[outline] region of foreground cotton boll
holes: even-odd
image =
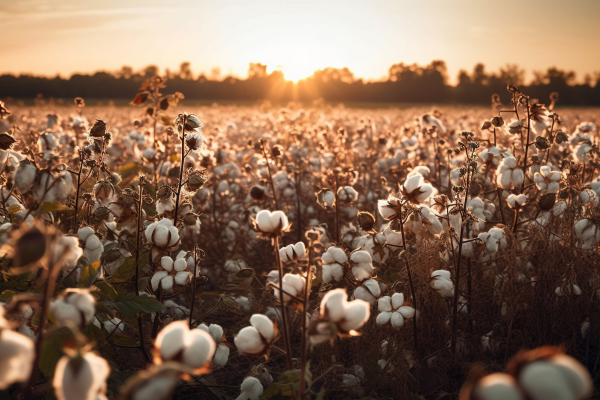
[[[145,231],[145,236],[148,242],[159,248],[171,248],[177,245],[179,241],[179,234],[178,230],[170,219],[164,218],[159,221],[153,223],[148,226]]]
[[[450,271],[444,270],[437,270],[432,273],[429,283],[431,288],[443,297],[449,298],[454,296],[454,285],[451,279],[451,275]]]
[[[90,352],[83,355],[73,357],[65,356],[60,359],[56,366],[53,384],[57,398],[60,400],[93,400],[105,398],[106,388],[106,380],[110,373],[110,368],[105,359]]]
[[[240,395],[235,400],[258,400],[264,391],[263,387],[261,383],[257,378],[253,377],[246,377],[242,383],[240,387],[241,391]]]
[[[254,314],[250,319],[251,326],[249,326],[242,328],[234,339],[234,342],[240,353],[259,356],[270,350],[270,345],[276,338],[276,332],[272,321],[267,316],[260,314]]]
[[[495,373],[484,377],[476,383],[472,390],[471,399],[484,400],[524,400],[524,397],[516,382],[515,378],[508,374],[502,373]]]
[[[289,224],[286,214],[281,211],[277,211],[271,212],[267,210],[262,210],[257,213],[255,220],[255,226],[261,233],[268,234],[278,234],[287,229]]]
[[[208,370],[208,364],[212,359],[215,352],[216,346],[215,342],[209,333],[201,329],[196,329],[190,330],[187,321],[177,321],[171,323],[161,330],[156,339],[155,344],[155,363],[171,361],[177,361],[192,369],[197,373],[206,373]]]
[[[370,317],[370,306],[368,302],[359,299],[348,302],[345,289],[334,289],[325,294],[321,302],[319,318],[313,319],[309,331],[310,338],[313,345],[319,344],[332,338],[331,324],[335,324],[337,327],[336,331],[339,336],[352,336],[356,335],[355,330],[361,328]]]
[[[49,309],[54,315],[58,324],[64,325],[70,322],[81,328],[87,325],[93,318],[95,314],[95,300],[88,289],[79,289],[69,288],[62,295],[54,300],[50,304]]]
[[[4,327],[2,321],[0,321],[0,390],[3,390],[14,383],[25,382],[29,379],[35,355],[34,342],[28,337]],[[0,304],[0,309],[3,314],[3,308]],[[0,314],[0,320],[3,320],[2,314]]]

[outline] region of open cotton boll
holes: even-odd
[[[344,264],[349,260],[345,252],[339,247],[331,246],[327,250],[322,256],[323,262],[327,264],[335,262],[340,264]]]
[[[227,363],[230,352],[229,348],[225,343],[220,343],[224,338],[223,328],[219,325],[215,324],[211,324],[209,327],[204,324],[200,324],[197,328],[209,333],[217,345],[215,353],[212,360],[213,364],[218,367],[223,367]]]
[[[402,193],[413,203],[421,203],[426,201],[430,197],[434,190],[432,185],[424,182],[423,176],[420,174],[416,174],[407,178],[405,182],[401,189]]]
[[[69,288],[62,295],[51,302],[49,308],[54,315],[58,324],[63,325],[69,321],[80,327],[87,325],[93,319],[95,312],[95,300],[88,289],[81,289]]]
[[[515,378],[508,374],[504,373],[495,373],[486,376],[479,380],[473,388],[472,393],[475,398],[479,400],[524,400],[524,397],[517,385]]]
[[[196,329],[190,330],[187,321],[177,321],[171,323],[162,329],[157,336],[155,343],[155,347],[162,362],[173,361],[180,361],[185,365],[195,370],[205,368],[215,353],[216,345],[210,334],[200,329]]]
[[[234,339],[234,342],[236,346],[241,353],[254,354],[262,353],[275,338],[275,332],[273,322],[266,316],[262,314],[254,314],[250,319],[251,326],[242,328]]]
[[[362,282],[354,291],[354,295],[355,299],[363,300],[367,302],[372,306],[374,306],[381,294],[379,283],[373,279],[369,279]]]
[[[262,395],[264,391],[263,387],[261,383],[257,378],[253,377],[246,377],[242,383],[240,387],[241,391],[240,395],[235,400],[259,400],[260,396]]]
[[[451,275],[450,271],[444,270],[436,270],[431,274],[430,283],[430,287],[443,297],[449,298],[454,296],[454,285],[451,279]]]
[[[343,268],[340,264],[335,263],[331,264],[324,264],[322,268],[322,277],[324,282],[327,283],[334,281],[339,282],[343,278],[344,272]]]
[[[525,393],[533,400],[576,400],[578,399],[569,385],[569,378],[558,368],[550,362],[541,360],[529,363],[522,368],[518,378],[520,385]]]
[[[120,334],[124,332],[124,323],[118,318],[112,318],[114,319],[107,320],[103,322],[104,329],[106,330],[109,335],[116,334]]]
[[[110,373],[110,368],[106,360],[92,353],[87,353],[80,357],[63,356],[57,363],[53,380],[53,384],[56,396],[59,400],[93,400],[105,398],[106,388],[106,380]]]
[[[148,242],[159,248],[169,248],[175,246],[179,241],[179,234],[178,230],[170,219],[164,218],[159,221],[153,223],[148,226],[145,231],[145,235]]]
[[[22,334],[3,327],[2,319],[3,308],[0,304],[0,390],[4,390],[14,383],[25,382],[29,379],[35,355],[34,342],[28,337]]]
[[[282,281],[283,297],[284,304],[286,304],[293,298],[290,296],[300,296],[304,292],[304,288],[306,280],[305,278],[299,275],[293,274],[285,274]],[[276,297],[279,298],[279,291],[278,287],[274,287],[273,289]]]

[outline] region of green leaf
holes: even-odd
[[[121,176],[123,180],[135,175],[141,170],[141,165],[135,162],[133,162],[123,166],[119,169],[119,173]]]
[[[81,274],[78,287],[82,288],[90,288],[97,276],[97,272],[101,262],[99,260],[95,262],[86,266],[81,269]]]
[[[117,293],[112,285],[107,281],[102,280],[100,281],[95,282],[94,287],[96,290],[96,292],[101,294],[102,298],[108,298],[113,301],[117,298]]]
[[[73,209],[59,202],[44,202],[41,208],[41,212],[51,212],[58,211],[71,210]]]
[[[290,397],[299,394],[301,370],[297,369],[295,370],[290,370],[283,373],[278,379],[278,381],[273,383],[266,388],[260,399],[263,400],[274,398],[280,398],[280,396]],[[310,364],[308,361],[305,371],[305,385],[310,386],[312,382],[312,374],[310,371]]]
[[[11,290],[7,290],[0,293],[0,302],[7,303],[11,300],[10,299],[18,292]]]
[[[123,282],[128,281],[132,277],[136,270],[135,257],[128,257],[124,262],[115,272],[113,276],[112,276],[115,282]]]
[[[113,335],[110,339],[114,344],[124,346],[132,346],[136,345],[129,337],[123,334],[115,334],[117,335]]]
[[[90,339],[96,342],[100,342],[102,343],[106,342],[105,334],[104,334],[103,330],[92,323],[89,323],[84,330],[84,334]]]
[[[46,378],[48,379],[53,376],[56,365],[58,361],[63,355],[62,349],[65,342],[71,335],[69,329],[63,328],[52,333],[44,342],[40,360],[40,369]]]
[[[127,295],[119,294],[114,303],[116,308],[125,315],[132,316],[138,313],[152,313],[157,312],[163,309],[164,305],[155,298],[148,296],[137,296],[133,293],[128,293]]]
[[[150,281],[150,277],[144,277],[139,279],[139,283],[138,283],[140,292],[141,291],[145,291],[146,287],[147,289],[148,284]]]

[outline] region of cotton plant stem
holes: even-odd
[[[143,194],[143,187],[141,179],[139,185],[139,190],[138,195],[139,195],[137,207],[137,221],[136,240],[135,263],[136,268],[135,273],[135,288],[136,296],[140,297],[139,282],[139,262],[141,238],[140,239],[141,231],[142,210]],[[145,343],[142,315],[142,312],[138,316],[138,328],[140,340],[140,348],[146,361],[150,364],[151,359],[148,353]],[[148,253],[148,262],[151,263],[152,257],[152,250],[150,249]]]
[[[196,285],[197,265],[197,245],[195,245],[194,250],[194,270],[192,280],[192,298],[190,308],[189,327],[192,328],[192,323],[193,315],[195,300]]]
[[[414,287],[410,266],[406,252],[407,247],[406,240],[402,218],[402,213],[403,207],[401,207],[400,218],[400,224],[402,240],[405,252],[403,257],[406,265],[408,278],[414,305],[416,311],[418,306],[416,293]],[[412,321],[413,329],[413,334],[415,350],[418,356],[419,353],[418,336],[416,314]]]
[[[32,388],[34,385],[39,372],[39,363],[40,363],[44,340],[44,329],[48,316],[48,311],[58,276],[62,268],[62,260],[65,256],[61,256],[56,262],[51,262],[49,267],[48,278],[46,282],[40,316],[38,330],[38,338],[35,344],[35,356],[31,372],[28,383],[28,387]]]
[[[279,238],[277,235],[274,239],[274,245],[279,275],[279,299],[281,312],[282,328],[282,334],[285,347],[286,355],[287,366],[288,370],[292,370],[293,368],[291,347],[290,343],[286,308],[284,301],[283,282],[283,268],[279,253],[280,244],[279,243]]]
[[[271,187],[273,193],[273,197],[275,205],[275,209],[279,211],[279,205],[277,200],[277,196],[271,171],[270,167],[269,158],[265,148],[264,143],[262,144],[261,144],[263,155],[265,159]]]
[[[183,179],[184,163],[186,155],[185,154],[185,128],[187,121],[187,117],[184,113],[183,118],[182,126],[181,149],[181,156],[179,176],[177,191],[176,196],[175,213],[173,218],[174,220],[173,225],[177,227],[178,218],[178,214],[180,199],[181,189],[183,185]]]
[[[301,354],[300,379],[300,399],[303,399],[305,387],[305,372],[307,361],[307,354],[308,350],[307,341],[307,326],[306,315],[308,306],[312,280],[311,255],[312,242],[310,242],[308,248],[308,260],[304,293],[302,320]]]
[[[468,197],[470,186],[470,172],[471,168],[469,164],[467,166],[467,185],[465,193],[465,200],[462,214],[461,215],[461,220],[458,255],[456,260],[455,277],[456,282],[454,286],[454,295],[453,318],[452,331],[451,348],[453,353],[455,354],[456,346],[458,315],[458,306],[460,282],[460,274],[462,255],[464,233],[463,220],[462,216],[466,215],[467,209]],[[467,149],[467,163],[471,163],[470,162]]]

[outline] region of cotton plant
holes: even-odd
[[[166,299],[163,303],[164,308],[159,313],[165,318],[169,317],[173,320],[178,320],[187,319],[190,313],[190,309],[182,305],[181,305],[170,299]]]
[[[225,338],[224,331],[220,325],[216,324],[211,324],[208,326],[204,323],[197,326],[197,328],[209,333],[212,338],[216,344],[216,349],[212,360],[212,364],[217,367],[221,368],[225,366],[228,360],[230,352],[230,348]]]
[[[163,290],[168,293],[173,291],[174,286],[182,286],[188,283],[192,278],[192,273],[188,268],[188,262],[185,257],[186,253],[182,250],[177,256],[175,260],[167,256],[163,256],[160,260],[159,266],[156,270],[151,279],[151,284],[153,291],[157,291],[160,286]]]
[[[494,258],[499,251],[505,249],[508,245],[505,233],[502,228],[492,228],[487,232],[483,232],[478,235],[478,239],[485,245],[485,251],[482,255],[482,260],[489,260]]]
[[[309,331],[310,342],[315,345],[331,340],[335,337],[336,333],[340,336],[353,336],[357,335],[356,330],[362,327],[370,317],[370,304],[362,300],[355,300],[348,302],[346,291],[342,289],[335,289],[326,293],[321,302],[320,312],[318,317],[312,319]]]
[[[395,293],[391,296],[383,296],[378,301],[378,308],[379,314],[376,319],[377,325],[389,325],[394,329],[398,330],[403,327],[406,319],[414,318],[415,314],[415,310],[410,302],[405,302],[403,293]]]
[[[443,229],[443,227],[440,221],[433,211],[426,205],[420,204],[410,215],[405,224],[405,229],[414,232],[420,242],[425,235],[432,237],[441,233]]]

